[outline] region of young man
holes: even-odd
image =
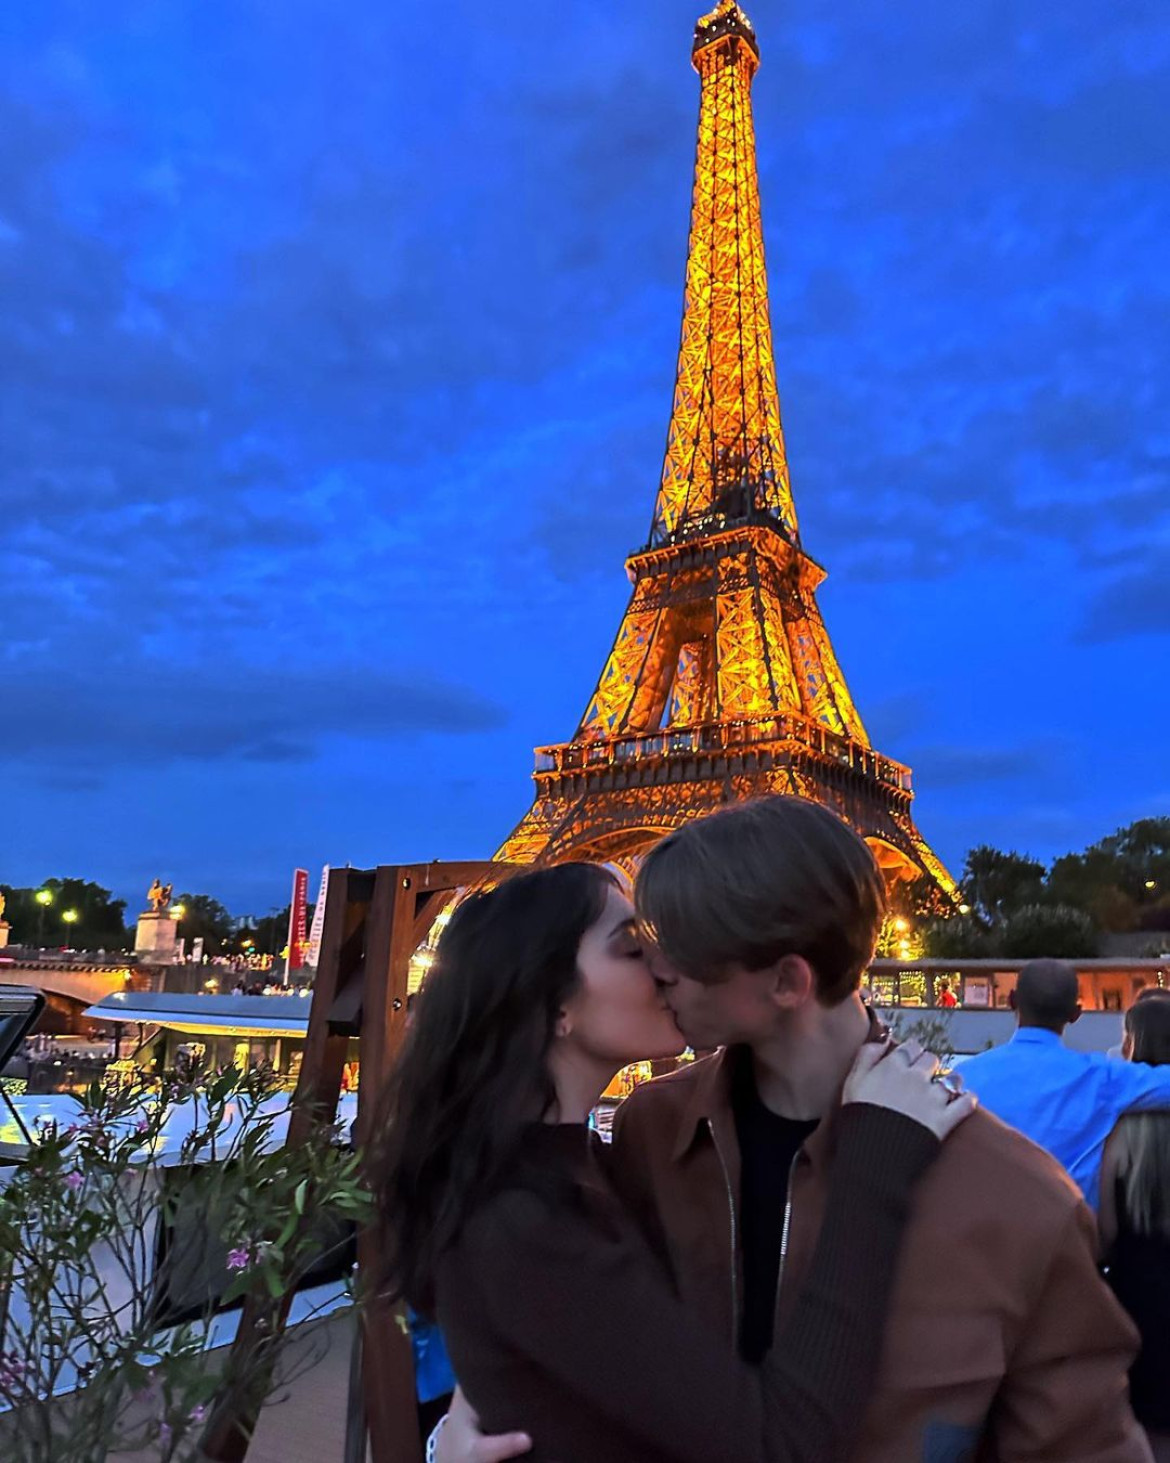
[[[1010,999],[1017,1016],[1017,1030],[1009,1042],[968,1059],[962,1066],[963,1079],[988,1110],[1050,1152],[1066,1168],[1092,1209],[1098,1208],[1101,1164],[1106,1141],[1120,1118],[1127,1112],[1170,1107],[1170,1068],[1118,1060],[1102,1053],[1078,1052],[1064,1045],[1064,1031],[1082,1015],[1076,969],[1062,960],[1037,959],[1022,967]]]
[[[639,875],[636,894],[652,967],[692,1047],[721,1049],[716,1055],[638,1089],[619,1111],[612,1156],[623,1194],[668,1265],[682,1297],[749,1360],[763,1355],[809,1261],[821,1222],[841,1087],[859,1047],[876,1032],[857,991],[886,909],[882,878],[868,846],[835,815],[804,799],[774,798],[738,806],[688,825],[651,850]],[[1136,1349],[1136,1334],[1096,1272],[1093,1220],[1067,1176],[1041,1151],[985,1113],[975,1115],[949,1143],[917,1192],[889,1311],[881,1378],[854,1460],[866,1463],[1147,1463],[1149,1452],[1126,1399],[1126,1371]],[[480,1439],[462,1407],[439,1438],[442,1463],[491,1463],[523,1451],[519,1439]]]

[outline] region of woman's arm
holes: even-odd
[[[827,1463],[847,1455],[873,1390],[888,1298],[912,1187],[939,1147],[929,1129],[902,1114],[856,1103],[842,1110],[828,1206],[817,1250],[792,1312],[761,1369],[750,1368],[680,1304],[640,1243],[630,1234],[612,1235],[580,1213],[554,1208],[533,1194],[511,1193],[474,1225],[445,1265],[440,1281],[440,1319],[453,1341],[462,1328],[460,1311],[476,1334],[490,1328],[499,1347],[522,1354],[565,1397],[565,1438],[572,1435],[573,1408],[590,1414],[591,1426],[612,1422],[615,1439],[639,1437],[646,1448],[677,1463],[708,1463],[724,1457],[743,1463]],[[489,1398],[472,1397],[490,1426],[532,1427],[531,1418],[501,1416]]]

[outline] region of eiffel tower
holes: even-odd
[[[910,771],[873,749],[838,664],[814,596],[826,573],[801,546],[784,445],[770,324],[750,91],[760,56],[754,29],[739,4],[723,0],[696,25],[691,59],[702,81],[681,340],[665,460],[648,542],[626,561],[633,594],[595,690],[572,741],[536,749],[535,802],[496,857],[522,862],[583,858],[629,862],[664,833],[727,802],[779,791],[809,797],[835,809],[866,837],[890,880],[926,877],[940,906],[954,898],[954,883],[913,823]]]

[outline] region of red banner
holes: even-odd
[[[289,926],[287,968],[288,972],[301,969],[304,965],[308,946],[307,927],[307,904],[308,870],[296,868],[294,875]]]

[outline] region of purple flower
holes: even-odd
[[[172,1427],[165,1421],[159,1424],[159,1442],[165,1446],[169,1445],[172,1435]]]
[[[234,1248],[228,1252],[227,1261],[227,1267],[231,1270],[246,1270],[252,1262],[253,1255],[251,1250],[247,1248]]]
[[[23,1382],[26,1372],[26,1368],[15,1353],[0,1353],[0,1388],[9,1391],[19,1386]]]
[[[84,1181],[83,1175],[77,1170],[72,1170],[64,1176],[63,1182],[68,1189],[75,1192],[83,1185]]]
[[[141,1119],[136,1125],[135,1132],[140,1135],[147,1133],[150,1129],[150,1122],[146,1119]]]
[[[201,1404],[194,1407],[189,1414],[188,1421],[193,1425],[197,1425],[202,1424],[206,1417],[207,1413],[207,1408]]]

